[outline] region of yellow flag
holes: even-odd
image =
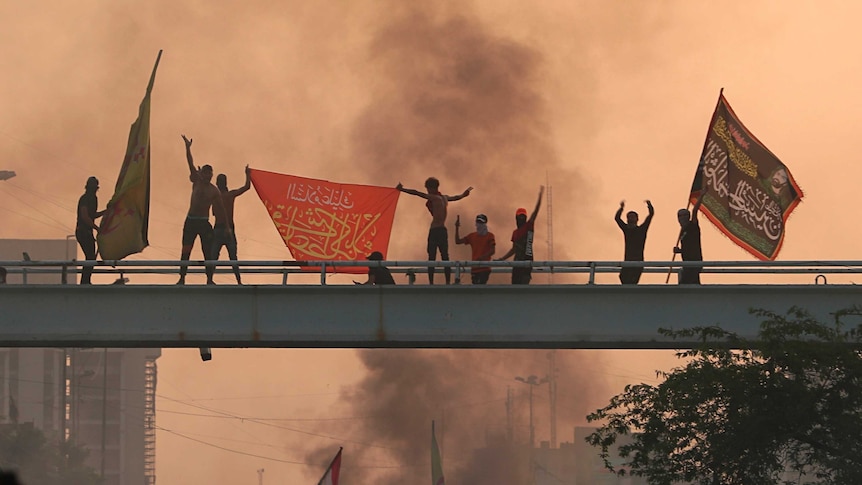
[[[148,244],[148,224],[150,189],[150,99],[155,77],[162,51],[160,49],[148,84],[145,96],[140,106],[138,118],[131,126],[126,153],[109,207],[102,218],[97,238],[100,256],[104,260],[119,260],[131,254],[142,251]]]
[[[432,432],[431,455],[432,481],[432,485],[445,485],[445,481],[442,468],[442,462],[436,439],[434,421],[432,421]]]

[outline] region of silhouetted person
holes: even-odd
[[[698,213],[705,190],[704,191],[694,205],[691,211],[687,209],[680,209],[678,212],[678,221],[681,227],[680,236],[680,247],[673,247],[674,254],[681,254],[683,261],[703,261],[701,242],[701,233],[698,221]],[[700,284],[700,275],[702,268],[700,265],[693,267],[684,267],[679,278],[679,284]]]
[[[427,243],[428,261],[436,261],[436,254],[439,249],[442,261],[449,261],[448,244],[448,234],[445,224],[447,213],[448,202],[460,200],[470,195],[472,187],[468,187],[462,194],[453,196],[444,195],[439,192],[439,182],[435,177],[430,177],[425,182],[426,194],[413,189],[407,189],[400,183],[395,187],[400,191],[426,199],[426,206],[433,217],[429,231]],[[444,270],[446,284],[450,284],[451,276],[451,268],[447,267]],[[433,284],[435,268],[429,266],[428,271],[429,283]]]
[[[384,266],[369,266],[368,271],[368,279],[365,283],[361,283],[354,281],[355,284],[362,285],[395,285],[394,279],[389,269]],[[383,261],[383,256],[381,252],[375,251],[366,258],[371,261]]]
[[[87,179],[85,186],[85,192],[79,199],[77,209],[77,218],[75,235],[78,242],[87,261],[96,261],[96,241],[92,231],[99,231],[98,225],[94,221],[103,215],[105,211],[97,211],[98,199],[96,193],[99,188],[99,182],[96,177],[92,176]],[[91,275],[93,271],[93,266],[84,266],[82,269],[80,284],[85,285],[91,284]]]
[[[648,215],[642,225],[638,225],[638,213],[630,210],[626,215],[626,223],[623,223],[621,216],[625,206],[625,202],[621,201],[620,206],[615,215],[615,220],[617,224],[623,232],[625,244],[624,257],[624,261],[644,261],[644,250],[647,232],[654,214],[654,210],[651,202],[647,200]],[[620,269],[619,278],[622,284],[637,284],[642,274],[643,268],[625,267]]]
[[[501,261],[505,260],[514,255],[514,261],[533,261],[534,223],[541,205],[544,186],[541,186],[539,192],[538,199],[533,212],[528,219],[526,208],[520,208],[516,210],[516,228],[513,232],[511,240],[513,244],[511,249],[501,257],[496,260]],[[527,267],[523,268],[519,267],[512,268],[512,284],[529,284],[531,280],[532,267]]]
[[[229,190],[227,186],[227,179],[225,174],[219,174],[216,179],[216,185],[220,193],[221,199],[224,209],[224,215],[220,214],[219,211],[212,211],[215,217],[213,251],[213,259],[218,260],[222,246],[226,246],[230,258],[233,262],[237,260],[237,241],[235,233],[235,226],[233,217],[234,213],[234,206],[235,198],[249,190],[251,185],[249,168],[246,164],[245,171],[245,183],[240,189]],[[241,278],[238,266],[234,264],[233,268],[237,283],[242,285]]]
[[[193,140],[181,135],[185,143],[187,161],[190,174],[189,179],[193,184],[189,210],[183,228],[181,261],[188,261],[196,238],[200,238],[202,251],[206,260],[212,260],[214,236],[213,229],[209,222],[209,215],[211,208],[215,205],[220,213],[224,216],[224,208],[219,190],[211,182],[213,171],[211,165],[205,165],[199,168],[195,167],[191,150]],[[213,277],[213,266],[206,265],[207,284],[214,284]],[[187,266],[180,266],[180,278],[177,284],[184,284],[187,271]],[[226,234],[233,234],[229,226],[226,230]]]
[[[480,214],[475,218],[476,231],[468,234],[462,239],[459,234],[460,222],[460,217],[457,218],[455,224],[455,240],[456,244],[463,244],[470,245],[472,252],[471,261],[490,261],[496,249],[495,237],[493,233],[489,232],[487,225],[488,220],[486,215]],[[491,273],[491,267],[471,267],[471,276],[472,284],[486,284]]]

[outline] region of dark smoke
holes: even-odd
[[[468,186],[476,187],[472,197],[450,205],[449,227],[460,213],[465,234],[472,230],[474,214],[485,213],[498,240],[498,256],[508,250],[516,207],[533,208],[539,188],[551,176],[556,206],[577,208],[581,212],[560,218],[569,226],[585,220],[584,185],[578,173],[564,166],[554,148],[546,99],[542,95],[543,58],[539,50],[494,33],[458,4],[457,13],[451,13],[445,4],[393,3],[395,10],[387,16],[369,45],[368,69],[373,79],[370,106],[358,117],[352,137],[354,163],[371,181],[397,183],[420,190],[428,176],[439,177],[443,194],[458,194]],[[547,351],[458,351],[382,350],[360,352],[368,376],[342,396],[352,415],[370,417],[355,424],[353,439],[379,446],[345,445],[344,467],[351,483],[427,483],[430,475],[430,423],[435,419],[444,456],[444,469],[449,483],[493,484],[519,482],[528,475],[528,464],[516,458],[528,443],[526,386],[514,381],[515,375],[548,375]],[[570,353],[560,361],[559,441],[571,440],[571,429],[590,409],[586,399],[566,399],[593,386],[583,354]],[[421,200],[403,196],[401,214],[412,214],[394,226],[405,231],[401,247],[392,248],[396,259],[424,259],[424,231],[429,221]],[[539,386],[534,397],[535,425],[548,440],[548,386]],[[544,206],[538,221],[537,260],[545,254],[542,242],[548,211]],[[509,385],[515,393],[512,429],[507,425],[506,394]],[[367,463],[392,464],[398,468],[362,468]],[[319,460],[321,453],[318,449],[308,456]],[[567,259],[565,254],[554,253],[556,259]],[[453,259],[464,259],[452,250]]]
[[[398,484],[427,482],[430,478],[430,421],[435,420],[447,483],[495,484],[521,482],[511,477],[526,477],[528,461],[523,460],[529,439],[528,386],[516,381],[513,377],[534,374],[541,377],[549,375],[548,351],[438,350],[363,350],[360,355],[368,375],[355,386],[342,391],[342,402],[349,406],[349,414],[367,418],[357,421],[349,435],[353,441],[344,444],[343,476],[350,479],[344,485],[364,483]],[[596,388],[591,376],[594,363],[587,353],[557,351],[558,384],[557,414],[558,441],[571,441],[574,424],[583,424],[583,417],[597,402],[591,396],[603,395],[604,389]],[[537,444],[549,439],[549,397],[547,384],[534,388],[534,424]],[[325,463],[335,449],[331,444],[308,453],[307,462]],[[512,428],[508,426],[506,406],[507,387],[512,389]],[[338,432],[348,435],[342,427]]]
[[[543,57],[537,49],[495,34],[469,13],[448,14],[443,6],[410,6],[395,13],[372,40],[368,64],[375,77],[372,101],[357,122],[353,137],[353,160],[371,179],[423,190],[423,181],[431,175],[440,179],[443,194],[460,194],[468,185],[476,188],[470,198],[450,204],[449,231],[457,214],[461,214],[463,235],[472,231],[475,214],[482,213],[489,215],[489,227],[498,239],[498,256],[509,249],[515,211],[519,206],[532,210],[540,187],[551,177],[555,207],[578,208],[576,213],[557,214],[556,220],[568,226],[585,224],[584,184],[579,174],[561,163],[552,140],[547,103],[543,95]],[[410,227],[405,239],[406,247],[396,249],[397,259],[424,259],[424,229],[429,220],[419,199],[403,196],[401,214],[411,213],[415,216],[397,223],[396,228]],[[548,209],[545,203],[537,220],[536,259],[544,259]],[[452,259],[469,259],[468,249],[452,249]],[[566,259],[562,246],[553,258]]]

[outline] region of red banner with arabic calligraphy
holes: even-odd
[[[700,162],[691,191],[691,201],[695,202],[705,188],[701,209],[719,230],[741,247],[761,260],[775,260],[784,241],[786,221],[793,210],[801,201],[803,193],[787,167],[742,124],[721,93],[712,118]]]
[[[400,192],[394,188],[339,183],[253,169],[249,173],[254,187],[270,215],[278,231],[296,261],[343,261],[364,260],[372,252],[379,251],[386,256],[397,203]],[[367,273],[367,267],[342,267],[337,271],[348,273]]]

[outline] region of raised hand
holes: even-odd
[[[183,134],[181,135],[184,141],[186,147],[189,148],[191,147],[193,140],[193,139],[188,138]]]

